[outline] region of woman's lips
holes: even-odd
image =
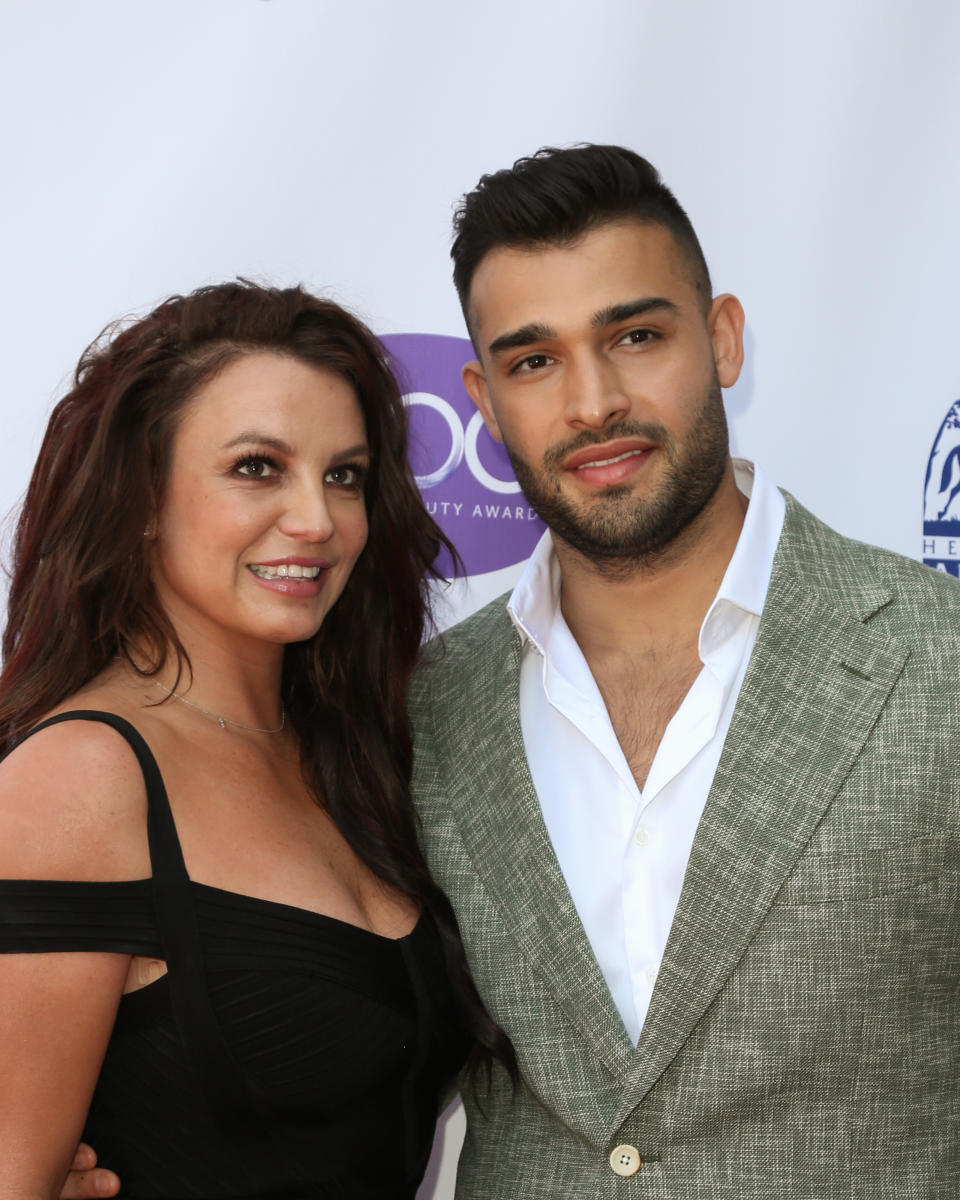
[[[274,560],[247,564],[247,568],[253,577],[260,585],[282,594],[298,597],[312,597],[318,595],[322,590],[331,565],[327,561],[302,557],[292,557],[282,560]]]

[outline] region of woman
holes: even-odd
[[[237,282],[174,298],[82,358],[73,389],[52,417],[18,524],[0,701],[0,905],[0,1155],[16,1195],[56,1196],[81,1133],[135,1196],[412,1197],[425,1167],[439,1095],[464,1056],[467,1032],[483,1051],[510,1054],[469,984],[450,906],[430,881],[417,846],[408,792],[411,750],[403,696],[424,628],[424,582],[442,536],[425,513],[406,465],[404,416],[398,389],[369,330],[336,306],[295,289],[272,290]]]

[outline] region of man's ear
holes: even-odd
[[[485,374],[481,362],[474,359],[464,365],[461,373],[464,386],[468,394],[480,413],[488,431],[495,440],[502,443],[503,439],[492,406]]]
[[[739,300],[733,294],[720,294],[713,299],[708,316],[708,325],[719,382],[723,388],[731,387],[739,376],[744,359],[743,338],[745,315]]]

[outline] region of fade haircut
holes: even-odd
[[[482,176],[474,190],[463,196],[454,214],[453,279],[469,329],[468,299],[472,280],[479,263],[490,252],[501,247],[532,248],[569,245],[587,232],[614,221],[631,218],[668,229],[686,257],[704,310],[709,304],[712,292],[710,277],[701,246],[688,216],[649,161],[627,148],[609,145],[582,144],[567,148],[543,147],[531,156],[519,159],[510,168]]]

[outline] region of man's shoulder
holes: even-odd
[[[467,618],[435,637],[424,646],[412,682],[411,689],[415,699],[422,696],[424,692],[447,686],[461,686],[493,659],[503,654],[516,634],[507,609],[509,593],[504,593]]]
[[[423,649],[419,670],[425,667],[433,668],[441,664],[446,664],[452,667],[461,667],[474,657],[487,655],[496,644],[509,642],[515,634],[513,625],[507,609],[510,593],[506,592],[487,604],[476,612],[435,637]]]
[[[945,632],[956,632],[960,618],[960,580],[895,552],[862,542],[838,533],[808,511],[792,497],[787,495],[787,512],[778,557],[784,567],[821,596],[826,604],[853,607],[865,619],[882,610],[892,623],[908,628],[919,625],[929,631],[942,626]]]

